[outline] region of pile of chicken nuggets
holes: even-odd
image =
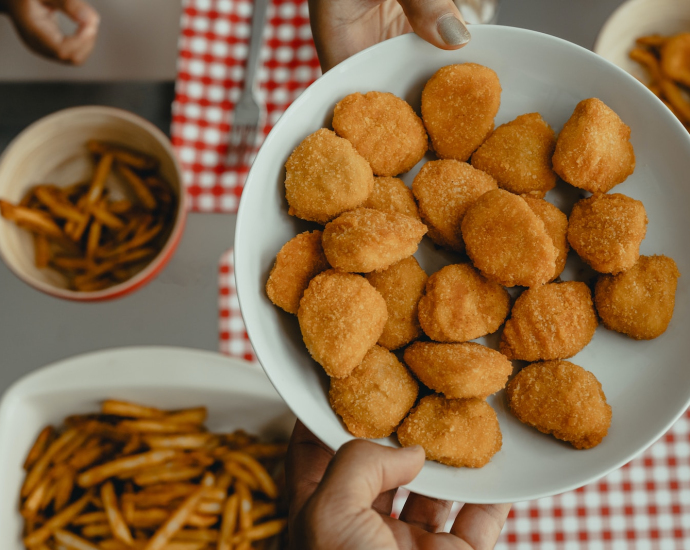
[[[667,329],[673,314],[678,268],[668,256],[640,256],[639,247],[646,234],[647,216],[642,202],[610,191],[633,173],[636,164],[628,126],[603,102],[595,98],[581,100],[558,136],[539,113],[527,113],[495,129],[502,91],[498,76],[489,67],[468,63],[442,67],[428,80],[422,94],[421,117],[401,97],[378,91],[349,94],[334,107],[333,130],[323,128],[304,138],[287,160],[285,186],[290,215],[324,226],[292,238],[279,252],[265,288],[272,303],[297,317],[306,349],[330,378],[329,402],[353,436],[378,439],[396,433],[401,446],[422,445],[429,459],[455,467],[484,467],[503,446],[498,417],[485,398],[504,389],[510,410],[520,421],[584,450],[598,445],[607,434],[613,415],[599,380],[584,368],[567,361],[590,343],[599,324],[637,339],[655,339]],[[457,262],[428,275],[413,256],[425,235],[438,247],[457,254]],[[576,203],[569,216],[544,198],[559,180],[592,194]],[[599,274],[593,291],[585,282],[560,280],[570,248]],[[398,177],[421,161],[430,149],[437,158],[422,165],[410,188]],[[496,332],[503,326],[498,350],[470,341]],[[514,301],[505,287],[521,287],[525,289]],[[513,377],[513,360],[530,362]]]

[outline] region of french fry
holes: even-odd
[[[217,480],[214,487],[209,487],[207,492],[206,499],[210,501],[216,501],[220,503],[224,501],[227,496],[227,488],[223,491],[218,485]]]
[[[163,230],[163,223],[159,223],[150,228],[146,228],[142,231],[136,233],[129,242],[127,241],[115,248],[101,253],[101,257],[107,258],[119,255],[142,246],[149,243]]]
[[[211,527],[217,523],[219,519],[215,516],[211,516],[194,512],[189,518],[188,521],[188,525],[192,527],[203,528],[207,528]]]
[[[62,230],[53,220],[49,215],[43,212],[29,208],[14,205],[4,200],[0,200],[0,214],[5,218],[31,230],[36,233],[55,238],[62,238],[63,234]]]
[[[208,412],[206,407],[198,407],[172,412],[166,415],[165,420],[169,422],[181,424],[203,424],[207,418]]]
[[[122,473],[141,469],[163,463],[173,458],[177,453],[172,450],[158,450],[143,453],[113,460],[113,461],[95,467],[79,475],[77,481],[79,486],[85,488],[91,487],[108,479],[116,476]]]
[[[54,456],[75,438],[79,435],[75,429],[68,429],[52,442],[41,457],[37,460],[29,471],[26,477],[20,493],[22,497],[27,497],[39,483],[46,473],[49,466]]]
[[[656,34],[654,35],[649,35],[640,37],[636,39],[637,45],[645,47],[649,47],[654,49],[658,49],[662,47],[666,42],[669,38]]]
[[[36,486],[25,501],[21,510],[21,515],[27,519],[35,519],[40,509],[42,509],[42,505],[52,481],[50,477],[46,476]]]
[[[221,528],[219,536],[218,550],[232,550],[232,538],[235,532],[238,520],[239,500],[239,496],[235,494],[229,497],[228,497],[224,505],[221,523]]]
[[[62,530],[57,530],[54,535],[57,542],[71,550],[100,550],[97,546],[92,544],[86,540],[70,532]]]
[[[92,512],[81,515],[75,518],[71,521],[70,525],[76,526],[80,526],[87,525],[95,523],[107,523],[108,519],[106,513],[100,511],[98,512]]]
[[[70,523],[72,519],[79,515],[86,506],[91,501],[91,493],[87,492],[86,494],[66,508],[61,511],[48,520],[39,528],[23,539],[24,545],[29,548],[45,542],[54,533]]]
[[[86,251],[86,257],[90,259],[94,258],[96,252],[99,246],[103,226],[101,222],[95,221],[91,225],[88,235]]]
[[[52,426],[46,426],[39,434],[27,456],[23,466],[24,470],[29,470],[44,452],[50,442],[54,439],[55,431]]]
[[[221,514],[222,510],[222,506],[220,502],[216,501],[204,500],[198,505],[197,512],[201,514],[213,515],[217,515]]]
[[[54,511],[62,510],[68,503],[72,493],[76,476],[75,470],[65,464],[65,467],[53,475],[55,481],[54,484],[55,489],[54,502]]]
[[[197,487],[196,485],[178,483],[180,484],[167,484],[163,487],[170,486],[170,489],[163,491],[149,493],[145,492],[148,487],[141,492],[130,497],[133,504],[140,508],[150,508],[169,505],[173,501],[187,496],[194,491]]]
[[[199,430],[198,426],[193,424],[183,424],[172,422],[166,420],[146,419],[138,420],[126,420],[122,421],[118,424],[118,428],[126,433],[165,433],[174,434],[196,432]]]
[[[231,451],[225,455],[225,459],[236,462],[246,468],[255,478],[261,491],[263,491],[269,498],[273,499],[277,498],[278,491],[275,483],[263,466],[255,459],[247,454],[239,451]]]
[[[254,502],[251,514],[253,522],[255,523],[264,518],[270,516],[274,516],[277,512],[277,507],[275,502]]]
[[[126,544],[131,545],[133,541],[131,533],[125,522],[119,509],[116,495],[112,482],[107,482],[101,486],[101,498],[108,518],[108,522],[113,535],[116,539],[120,540]]]
[[[125,214],[133,209],[133,204],[130,200],[124,199],[116,201],[108,203],[108,208],[112,214]]]
[[[109,399],[104,401],[101,406],[101,412],[106,415],[119,416],[131,418],[159,418],[165,415],[164,411],[159,409],[125,401]]]
[[[85,196],[86,198],[86,205],[90,206],[97,203],[100,200],[104,190],[107,177],[111,169],[114,158],[111,153],[105,153],[100,159],[97,165],[89,188]]]
[[[111,153],[118,162],[125,164],[135,169],[146,171],[155,170],[158,166],[158,160],[151,156],[146,154],[128,149],[114,144],[102,142],[94,140],[90,140],[87,144],[87,148],[93,153],[100,155]]]
[[[86,258],[77,258],[62,256],[54,256],[51,261],[52,264],[62,269],[71,270],[85,270],[92,269],[94,265],[92,261]]]
[[[665,97],[668,102],[673,108],[683,123],[690,124],[690,103],[685,97],[680,87],[674,82],[668,79],[664,78],[660,81],[660,85],[663,91]]]
[[[142,179],[137,174],[124,164],[118,163],[117,167],[120,173],[122,174],[134,193],[142,204],[147,210],[154,210],[156,207],[156,199]]]
[[[47,186],[37,186],[34,191],[34,196],[44,205],[45,205],[54,216],[79,223],[83,222],[87,216],[77,208],[58,192]]]
[[[57,452],[55,454],[53,458],[54,463],[59,464],[67,461],[78,448],[82,447],[85,441],[90,437],[88,433],[79,432],[72,440],[66,444]]]
[[[35,262],[36,267],[40,269],[48,267],[51,259],[51,251],[50,244],[47,237],[42,234],[34,234]]]
[[[217,477],[216,486],[223,494],[227,494],[227,492],[233,481],[233,477],[230,473],[226,471],[222,471]]]
[[[161,467],[148,470],[141,472],[133,478],[135,483],[139,486],[145,486],[163,482],[167,482],[184,481],[200,477],[206,470],[202,467],[186,467],[178,465],[175,467]]]
[[[116,230],[124,228],[126,224],[118,217],[109,211],[106,205],[106,201],[105,200],[90,205],[89,210],[90,214],[103,225],[111,229]]]
[[[253,523],[251,516],[251,512],[253,505],[251,493],[247,485],[241,481],[236,482],[236,494],[238,495],[239,503],[239,518],[238,520],[240,531],[247,531],[252,527]]]
[[[244,541],[255,541],[260,540],[274,536],[283,531],[287,524],[287,520],[283,519],[276,519],[254,526],[248,530],[244,530],[234,536],[232,540],[233,544],[238,544]]]
[[[166,547],[167,543],[184,527],[205,494],[207,488],[202,485],[199,489],[187,497],[183,503],[157,531],[145,546],[145,550],[161,550]]]
[[[81,531],[82,535],[90,539],[95,538],[101,538],[108,537],[112,536],[112,531],[111,526],[107,523],[95,523],[84,526]]]
[[[662,76],[658,59],[650,52],[643,48],[636,48],[631,51],[629,55],[631,59],[643,65],[648,71],[653,82],[657,82],[661,80]]]
[[[224,462],[224,470],[230,474],[236,479],[244,484],[252,490],[258,490],[259,486],[258,483],[251,473],[235,462],[231,461]]]
[[[49,486],[44,495],[44,497],[40,505],[40,509],[43,511],[46,510],[54,499],[56,491],[56,484],[53,478],[51,478],[51,482]],[[54,509],[54,512],[59,511]],[[36,519],[38,520],[38,515]]]
[[[209,543],[218,541],[219,534],[217,530],[209,529],[183,529],[175,535],[173,542],[188,541],[205,542]]]
[[[197,449],[202,448],[211,440],[215,438],[213,434],[201,432],[202,433],[163,436],[157,435],[144,435],[143,440],[150,448],[192,449]]]
[[[130,437],[127,443],[123,448],[121,452],[124,455],[132,454],[140,449],[142,444],[142,438],[137,434]]]

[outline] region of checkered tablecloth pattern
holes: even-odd
[[[598,481],[577,490],[552,497],[514,504],[496,550],[690,550],[690,411],[687,411],[665,435],[640,457]],[[243,324],[235,291],[232,249],[222,256],[220,267],[220,348],[223,353],[251,361],[256,361]],[[406,494],[402,489],[394,506],[394,512],[401,510]]]
[[[233,109],[243,87],[244,67],[248,51],[252,9],[252,0],[184,0],[179,49],[176,96],[172,109],[171,135],[181,163],[191,211],[235,213],[248,169],[240,167],[228,169],[225,162]],[[291,102],[321,74],[310,30],[307,0],[272,0],[269,9],[261,63],[258,73],[258,91],[265,108],[265,120],[259,138],[260,143]]]

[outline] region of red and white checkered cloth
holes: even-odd
[[[227,170],[225,162],[233,108],[241,92],[251,24],[252,4],[251,0],[184,0],[179,49],[176,97],[172,107],[171,136],[182,166],[190,211],[236,213],[246,174],[246,168]],[[265,120],[259,142],[265,137],[281,115],[294,99],[321,74],[309,24],[307,0],[273,0],[270,5],[258,77],[259,93],[266,108]]]
[[[690,550],[690,410],[669,431],[669,432],[640,457],[598,481],[580,489],[549,498],[514,504],[496,550],[606,550],[633,549]],[[235,291],[232,249],[222,257],[220,267],[220,289],[221,301],[220,324],[220,348],[223,353],[252,361],[257,361],[247,336],[239,309]],[[402,491],[394,506],[394,512],[401,509],[406,493]]]

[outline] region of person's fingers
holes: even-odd
[[[425,453],[420,446],[395,449],[364,440],[353,440],[342,446],[332,460],[315,495],[323,503],[335,501],[365,508],[369,508],[377,497],[382,493],[410,482],[419,472],[424,465]]]
[[[372,508],[382,515],[387,516],[391,514],[394,501],[397,489],[392,489],[379,495],[372,504]]]
[[[452,506],[452,502],[426,497],[411,492],[403,508],[399,519],[407,524],[414,525],[430,533],[436,533],[442,530],[449,516]]]
[[[298,514],[308,499],[313,493],[319,484],[334,453],[308,430],[301,422],[297,419],[290,441],[286,458],[286,478],[288,495],[291,503],[290,512],[291,516]]]
[[[56,7],[66,14],[72,20],[79,25],[79,33],[85,30],[90,31],[96,31],[100,22],[100,17],[98,13],[93,7],[83,0],[53,0]]]
[[[494,548],[510,510],[512,504],[490,504],[486,505],[472,504],[465,504],[459,513],[451,529],[450,533],[468,543],[470,547],[476,550],[489,550]]]
[[[83,63],[89,56],[95,45],[100,19],[98,12],[87,3],[82,0],[53,0],[57,8],[63,12],[76,23],[78,24],[78,31],[72,36],[63,37],[58,49],[57,54],[60,59],[77,65]]]
[[[462,47],[470,41],[471,35],[458,9],[452,0],[398,0],[415,33],[428,42],[442,49],[456,49]]]

